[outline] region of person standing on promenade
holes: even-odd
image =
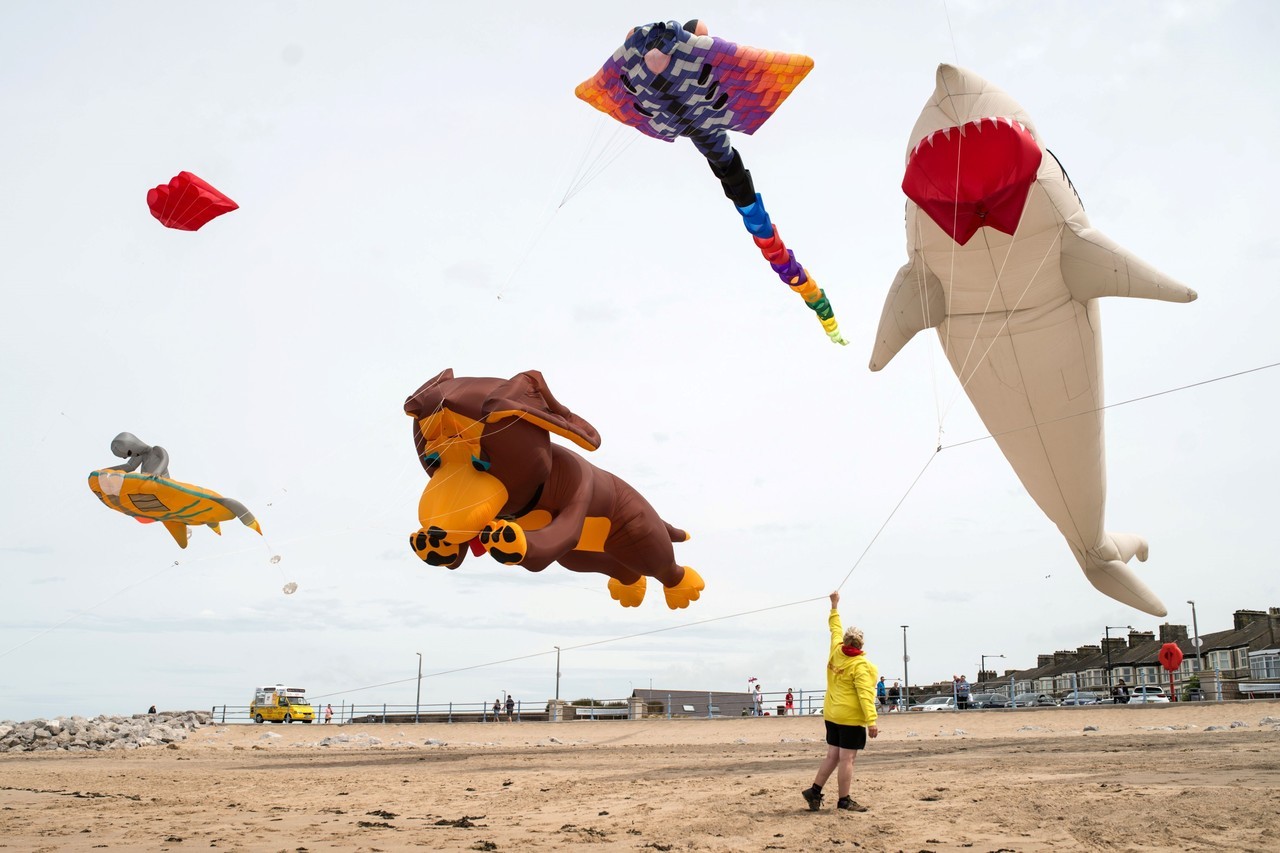
[[[836,809],[856,811],[868,810],[851,798],[853,767],[857,751],[865,748],[868,739],[878,736],[875,690],[878,673],[863,652],[864,635],[861,629],[854,627],[843,630],[838,608],[840,595],[837,591],[830,594],[831,609],[829,613],[830,645],[827,667],[827,690],[823,706],[823,712],[828,750],[815,776],[812,786],[801,792],[810,809],[817,812],[823,801],[822,788],[833,772],[837,772],[839,797]]]

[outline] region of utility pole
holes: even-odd
[[[560,664],[560,654],[561,650],[558,645],[554,647],[556,651],[556,671],[555,694],[555,699],[557,703],[559,702],[560,690],[560,679],[561,675]]]
[[[420,700],[421,690],[422,668],[422,652],[417,652],[418,659],[417,692],[415,703],[415,724],[419,722],[420,714]]]
[[[910,711],[910,700],[908,666],[909,656],[907,650],[907,625],[902,625],[903,633],[903,662],[904,680],[902,696],[904,697],[904,710]]]

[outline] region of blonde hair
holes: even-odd
[[[862,629],[855,627],[850,627],[844,631],[843,644],[859,649],[863,648],[864,636]]]

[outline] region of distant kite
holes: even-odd
[[[148,191],[147,202],[152,215],[165,226],[177,230],[196,231],[216,217],[237,209],[238,205],[223,193],[192,173],[183,170],[167,184],[160,185]]]
[[[576,87],[576,95],[590,105],[649,136],[669,142],[680,136],[688,137],[707,160],[729,199],[733,202],[753,240],[778,276],[806,301],[833,342],[846,344],[825,294],[783,242],[726,131],[732,130],[752,134],[774,113],[814,65],[810,57],[745,47],[709,35],[705,23],[693,19],[682,27],[677,21],[659,22],[636,27],[595,76]]]
[[[252,513],[239,502],[204,488],[172,480],[168,476],[168,455],[163,447],[146,445],[130,433],[121,433],[110,443],[113,454],[127,460],[125,464],[94,471],[89,475],[89,488],[106,506],[144,523],[160,521],[182,549],[187,547],[189,527],[204,525],[220,535],[220,522],[236,519],[261,534],[261,527]]]
[[[1091,226],[1073,185],[1056,157],[1046,148],[1025,110],[1010,96],[973,72],[942,64],[936,74],[936,88],[911,132],[902,187],[906,195],[907,264],[898,271],[885,302],[870,367],[880,371],[918,331],[934,327],[962,386],[1028,493],[1060,530],[1090,583],[1106,595],[1152,615],[1166,616],[1165,606],[1127,564],[1131,558],[1148,559],[1148,543],[1139,535],[1106,531],[1102,361],[1099,297],[1120,296],[1183,303],[1196,299],[1196,292],[1147,265]]]
[[[601,437],[592,425],[555,400],[540,372],[529,370],[508,379],[456,376],[447,368],[408,397],[403,410],[413,418],[413,435],[419,461],[430,478],[417,509],[422,527],[409,537],[412,550],[428,565],[458,568],[468,553],[488,554],[500,562],[539,573],[554,561],[574,571],[607,574],[609,594],[625,607],[637,607],[645,596],[647,576],[660,581],[669,608],[681,609],[699,598],[705,583],[694,569],[676,563],[672,543],[688,540],[688,534],[664,521],[640,493],[610,472],[599,469],[574,452],[549,440],[553,433],[589,451],[598,448]]]

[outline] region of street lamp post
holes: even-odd
[[[558,645],[554,647],[556,651],[556,674],[555,695],[555,699],[557,703],[559,702],[560,688],[560,679],[561,675],[560,666],[560,654],[561,650]]]
[[[416,653],[419,658],[418,666],[417,687],[417,693],[415,703],[415,724],[419,722],[420,710],[421,678],[422,680],[422,653]]]
[[[1113,690],[1112,675],[1111,650],[1111,645],[1109,641],[1109,631],[1125,629],[1132,631],[1132,626],[1106,626],[1104,629],[1107,664],[1107,686],[1108,694],[1111,695]]]
[[[910,702],[909,683],[908,666],[909,656],[907,650],[907,625],[902,625],[903,633],[903,668],[904,672],[903,681],[903,692],[904,702],[903,707],[905,711],[910,711]]]
[[[1202,642],[1198,633],[1198,625],[1196,613],[1196,605],[1194,600],[1187,600],[1187,603],[1191,605],[1193,614],[1193,643],[1196,649],[1197,667],[1197,671],[1203,671],[1203,667],[1201,653],[1201,648]]]
[[[1006,655],[1000,654],[996,655],[989,654],[985,655],[980,655],[980,666],[979,679],[985,681],[985,660],[988,658],[999,658],[1004,659]]]

